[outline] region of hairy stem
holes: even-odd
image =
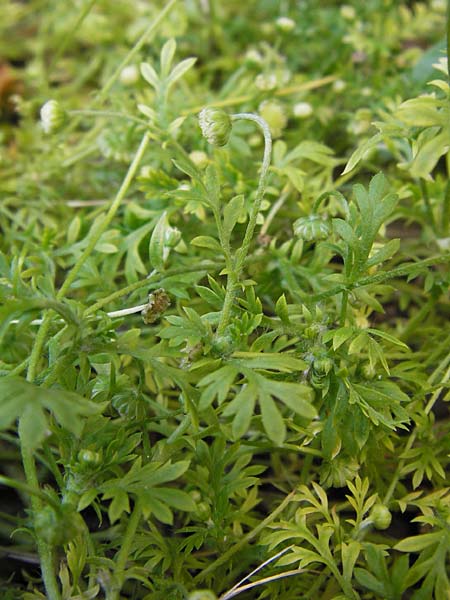
[[[113,590],[107,595],[107,600],[119,600],[121,589],[125,580],[125,569],[129,556],[133,540],[135,535],[141,518],[142,512],[140,502],[136,500],[132,513],[128,521],[124,536],[122,539],[120,549],[116,557],[116,567],[115,572],[117,580],[117,583]]]
[[[262,130],[264,137],[265,145],[260,177],[255,200],[253,204],[242,244],[237,253],[236,251],[233,269],[228,275],[227,285],[224,303],[219,324],[217,330],[217,336],[222,335],[226,329],[230,321],[232,308],[237,288],[244,264],[246,260],[256,225],[257,219],[266,188],[268,172],[270,164],[272,144],[271,134],[267,123],[259,116],[249,113],[238,113],[231,116],[232,121],[245,120],[249,120],[257,124]]]

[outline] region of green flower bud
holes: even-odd
[[[65,123],[67,118],[67,114],[56,100],[49,100],[41,107],[40,114],[42,128],[46,134],[56,133]]]
[[[97,466],[101,461],[101,457],[99,453],[88,449],[82,449],[78,454],[78,460],[82,465],[89,466]]]
[[[166,229],[164,236],[164,245],[167,247],[172,248],[176,246],[180,240],[181,238],[181,232],[178,228],[174,227],[170,227]]]
[[[221,335],[214,339],[212,346],[212,351],[215,356],[226,356],[231,354],[234,350],[234,345],[233,338],[229,335]]]
[[[369,518],[372,522],[375,528],[381,530],[385,530],[390,526],[392,519],[392,514],[386,506],[382,504],[377,504],[371,510]]]
[[[188,597],[188,600],[217,600],[217,597],[214,592],[210,590],[205,589],[203,590],[197,590],[193,592],[192,591]]]
[[[232,128],[232,124],[230,116],[225,112],[219,109],[209,108],[204,108],[199,115],[199,124],[203,135],[210,144],[217,146],[223,146],[227,144]]]
[[[197,150],[193,150],[189,155],[190,160],[199,168],[201,169],[205,168],[208,164],[209,160],[207,155],[205,152]]]
[[[306,241],[318,241],[327,238],[330,234],[330,228],[327,222],[325,222],[319,215],[310,215],[310,216],[297,219],[293,224],[294,234],[302,239]]]
[[[288,121],[284,107],[278,101],[266,100],[259,107],[259,113],[269,126],[273,138],[280,137],[284,128],[286,127]]]

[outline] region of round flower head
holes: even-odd
[[[139,70],[136,65],[129,65],[124,67],[121,72],[119,77],[120,81],[123,85],[130,86],[135,84],[139,79],[140,75]]]
[[[311,215],[309,216],[300,218],[294,222],[293,226],[295,235],[308,242],[326,239],[330,233],[330,229],[328,223],[323,220],[322,218],[317,215]]]
[[[309,116],[313,113],[313,108],[310,103],[306,102],[298,102],[300,103],[296,103],[293,107],[293,112],[295,117],[300,118],[305,118]]]
[[[284,128],[287,126],[287,117],[283,105],[276,101],[272,100],[267,100],[261,103],[258,110],[261,116],[268,124],[273,138],[280,137]]]
[[[206,167],[208,163],[208,157],[206,153],[202,151],[197,150],[193,150],[189,155],[190,160],[194,163],[197,167],[202,168]]]
[[[295,27],[295,21],[288,17],[282,16],[278,18],[277,17],[276,24],[277,28],[281,31],[284,32],[288,32],[292,31]]]
[[[210,590],[205,589],[201,590],[197,590],[193,592],[189,595],[188,600],[217,600],[217,596]]]
[[[203,135],[210,144],[217,146],[224,146],[228,142],[232,127],[232,123],[229,115],[220,109],[208,108],[204,108],[199,115],[199,124]]]
[[[60,129],[66,120],[66,113],[58,102],[54,100],[49,100],[42,106],[40,111],[41,125],[45,133],[48,134],[53,133]]]
[[[388,508],[384,505],[380,504],[376,504],[372,509],[369,517],[373,523],[375,528],[381,530],[387,529],[390,525],[392,520],[392,515]]]

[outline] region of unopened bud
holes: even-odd
[[[232,126],[231,118],[227,113],[219,109],[209,108],[204,108],[199,115],[199,122],[202,133],[205,138],[210,144],[218,146],[223,146],[227,144],[231,132]]]
[[[41,107],[40,114],[42,128],[46,134],[56,133],[64,124],[67,118],[67,114],[56,100],[49,100]]]
[[[289,17],[281,16],[276,21],[276,26],[280,31],[288,33],[288,32],[292,31],[295,27],[295,21]]]
[[[327,222],[317,215],[311,215],[309,216],[300,218],[294,222],[293,227],[295,235],[304,240],[309,242],[322,240],[327,238],[330,233],[330,228]]]
[[[371,510],[369,518],[372,522],[375,528],[381,530],[385,530],[390,526],[392,519],[392,514],[386,506],[382,504],[377,504]]]

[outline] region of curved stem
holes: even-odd
[[[249,219],[242,244],[238,251],[236,252],[233,270],[228,273],[228,277],[224,303],[219,323],[216,334],[219,336],[223,334],[227,327],[230,320],[232,307],[240,277],[248,253],[266,188],[268,172],[270,164],[272,144],[272,140],[269,127],[265,120],[258,116],[251,113],[238,113],[231,115],[231,121],[245,120],[249,120],[257,124],[262,131],[264,138],[265,145],[260,177],[255,200],[253,204]]]

